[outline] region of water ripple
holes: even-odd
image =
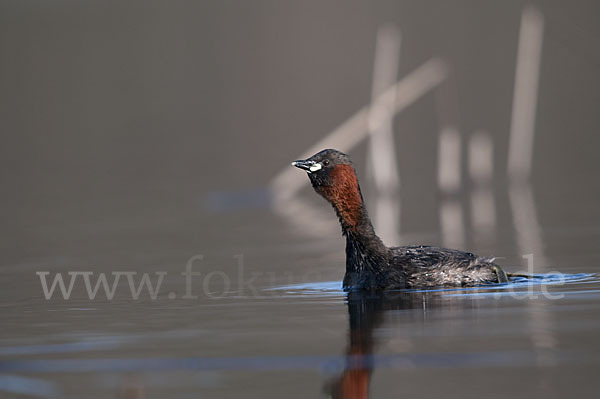
[[[534,286],[550,285],[553,286],[561,286],[577,284],[596,284],[600,283],[600,275],[596,274],[584,273],[568,274],[555,273],[551,274],[534,274],[527,276],[521,276],[511,277],[508,283],[482,285],[471,287],[449,287],[421,289],[394,290],[404,292],[438,292],[447,295],[464,295],[467,293],[480,296],[488,294],[503,295],[500,291],[519,291]],[[304,296],[337,297],[342,296],[344,292],[340,281],[327,281],[325,282],[315,282],[280,286],[268,289],[270,291],[278,291],[282,292],[283,296]],[[566,291],[561,293],[570,295],[579,294],[595,294],[598,290],[590,289],[578,291],[574,290]]]

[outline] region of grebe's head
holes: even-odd
[[[344,171],[347,172],[351,171],[354,175],[354,169],[351,161],[347,155],[339,151],[332,149],[325,149],[305,160],[299,160],[292,163],[292,165],[306,171],[315,189],[320,186],[333,186],[342,183],[340,172]]]
[[[332,204],[338,213],[343,224],[347,226],[355,225],[361,217],[362,198],[355,171],[351,161],[347,155],[339,151],[332,149],[325,149],[305,160],[299,160],[292,163],[292,165],[306,171],[314,189]]]

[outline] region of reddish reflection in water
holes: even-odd
[[[371,377],[374,367],[373,354],[377,343],[374,337],[374,332],[383,322],[386,312],[395,310],[426,309],[438,306],[441,300],[439,296],[421,292],[388,292],[380,293],[350,292],[346,299],[349,316],[348,346],[346,352],[346,366],[339,376],[328,382],[325,387],[325,391],[333,398],[350,399],[369,398],[369,388]],[[411,312],[410,315],[419,315],[419,312]]]

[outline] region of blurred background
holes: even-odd
[[[314,2],[225,1],[181,2],[71,2],[3,1],[0,26],[2,126],[3,144],[0,149],[2,168],[3,250],[5,262],[22,259],[23,255],[44,255],[40,245],[56,248],[93,231],[185,220],[213,209],[210,193],[249,192],[256,206],[256,191],[267,187],[273,177],[306,150],[371,101],[377,33],[382,26],[393,24],[401,33],[397,76],[399,80],[434,57],[442,58],[448,70],[442,101],[436,99],[435,90],[426,91],[393,118],[393,128],[402,189],[401,229],[405,232],[436,230],[439,226],[437,173],[439,132],[448,122],[459,131],[465,158],[469,138],[479,130],[488,133],[493,143],[494,180],[503,179],[506,173],[519,34],[524,2],[436,1]],[[596,183],[600,93],[597,10],[595,2],[544,1],[536,5],[544,19],[531,176],[542,224],[597,224],[600,189]],[[360,173],[365,173],[365,144],[351,149]],[[501,199],[498,222],[510,220]],[[467,190],[470,182],[466,179],[460,189]]]
[[[522,254],[535,253],[541,271],[597,272],[600,223],[597,149],[600,144],[599,5],[596,1],[289,1],[1,1],[0,6],[0,207],[3,219],[0,226],[3,344],[7,347],[75,339],[61,335],[71,330],[82,336],[164,328],[191,323],[187,314],[164,320],[151,304],[132,311],[124,298],[121,306],[106,304],[92,317],[49,314],[48,310],[80,308],[71,304],[44,301],[35,271],[93,270],[181,271],[189,257],[201,253],[208,259],[202,270],[234,270],[234,254],[244,254],[248,271],[286,273],[299,283],[309,271],[317,281],[339,280],[343,274],[343,242],[332,210],[310,190],[307,178],[289,164],[320,146],[346,150],[354,160],[375,225],[388,244],[410,243],[448,245],[502,257],[509,270],[523,268]],[[210,344],[215,354],[240,353],[234,343]],[[338,345],[324,342],[314,351],[343,349],[343,337]],[[301,341],[307,332],[287,326],[285,332]],[[282,281],[262,276],[257,284],[264,288]],[[345,330],[344,310],[340,310],[337,329]],[[252,307],[253,320],[269,319]],[[67,376],[65,386],[79,386]],[[297,346],[310,353],[312,344]],[[124,328],[115,321],[133,323]]]

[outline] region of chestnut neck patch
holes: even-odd
[[[357,226],[362,217],[362,200],[356,175],[352,166],[345,164],[341,164],[333,167],[329,174],[329,178],[332,184],[327,186],[321,186],[316,190],[333,205],[343,226],[347,228],[353,228]]]

